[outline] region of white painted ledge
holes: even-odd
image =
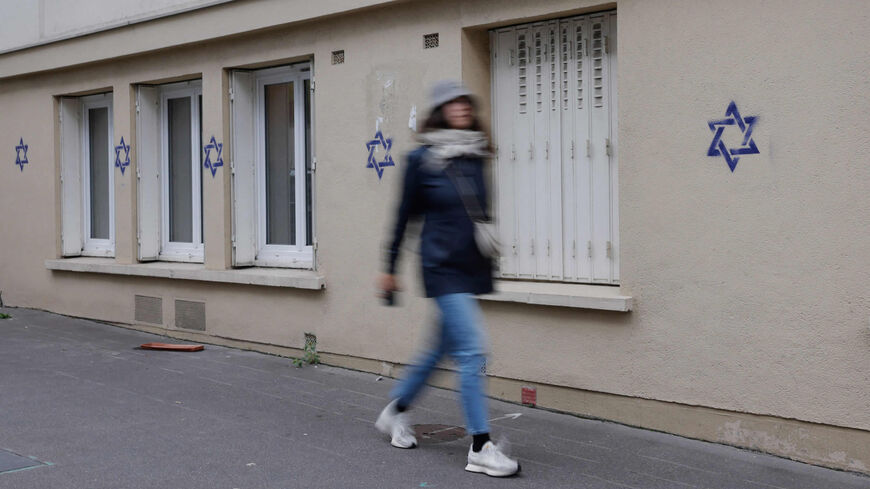
[[[46,260],[45,265],[49,270],[163,278],[265,286],[310,289],[317,290],[325,287],[325,278],[315,271],[305,270],[270,268],[250,268],[223,270],[208,270],[201,264],[158,262],[127,264],[117,264],[112,259],[100,258],[69,258]]]
[[[612,286],[577,284],[530,282],[498,280],[495,284],[496,293],[479,296],[481,300],[523,303],[541,305],[626,312],[630,311],[632,307],[632,297],[620,294],[619,287]]]

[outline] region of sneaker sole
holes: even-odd
[[[507,472],[499,471],[482,466],[474,464],[468,463],[464,470],[475,473],[482,473],[489,476],[494,477],[509,477],[518,474],[521,470],[521,466],[518,464],[517,470],[514,472]]]

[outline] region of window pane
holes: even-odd
[[[169,185],[169,241],[189,243],[193,241],[192,204],[191,119],[191,99],[188,97],[168,99]]]
[[[110,239],[109,189],[108,120],[108,107],[88,109],[88,122],[90,190],[90,238],[99,239]]]
[[[305,139],[306,189],[306,200],[305,204],[306,208],[306,245],[313,245],[312,216],[312,144],[311,121],[311,101],[310,80],[306,79],[304,82],[304,93],[305,105],[304,109],[305,117]]]
[[[265,85],[265,133],[266,167],[265,171],[266,189],[266,244],[295,244],[295,192],[294,125],[294,87],[293,82]]]

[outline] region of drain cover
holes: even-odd
[[[0,473],[12,471],[21,469],[43,465],[40,461],[27,457],[22,456],[6,450],[0,449]]]
[[[460,427],[441,424],[419,424],[413,426],[417,435],[418,439],[436,443],[454,441],[466,436],[466,430]]]

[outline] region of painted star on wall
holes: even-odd
[[[223,144],[217,142],[214,136],[212,136],[209,143],[204,146],[205,155],[204,166],[210,170],[214,179],[217,171],[217,168],[223,166],[224,163],[221,156]],[[211,152],[216,151],[216,161],[211,161]]]
[[[23,172],[23,166],[29,163],[27,156],[28,145],[23,143],[23,138],[20,138],[19,145],[15,146],[16,152],[16,159],[15,164],[19,166],[21,171]]]
[[[392,143],[391,137],[385,139],[381,131],[377,131],[373,139],[366,143],[366,147],[368,151],[367,168],[371,168],[375,169],[380,180],[383,174],[385,167],[396,166],[390,154]],[[375,150],[380,146],[383,147],[386,153],[383,161],[378,162],[374,155]]]
[[[739,155],[758,154],[759,150],[752,138],[752,132],[754,124],[759,120],[757,116],[742,117],[737,108],[736,104],[733,100],[729,105],[726,111],[726,119],[711,121],[708,124],[710,129],[714,134],[713,140],[708,150],[708,156],[723,156],[731,171],[734,172],[739,160]],[[736,148],[728,148],[722,140],[722,136],[725,128],[729,126],[737,126],[741,131],[743,136],[741,145]]]
[[[122,175],[124,175],[125,170],[130,164],[130,145],[126,144],[122,135],[119,146],[115,146],[116,159],[115,160],[115,166],[121,170]],[[121,159],[120,155],[123,150],[125,156],[123,160]]]

